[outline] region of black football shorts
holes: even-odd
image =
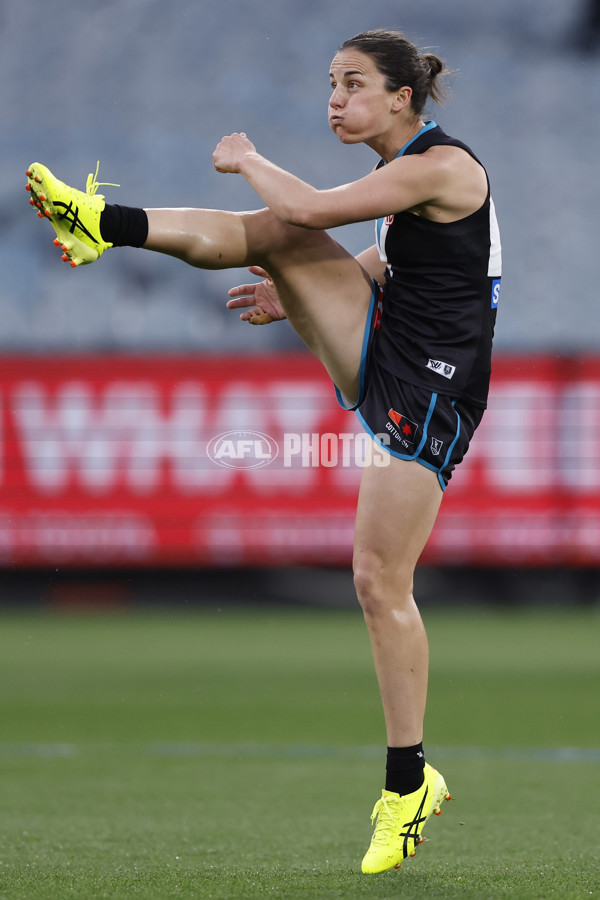
[[[474,433],[482,418],[484,410],[448,396],[408,383],[382,367],[378,362],[376,350],[376,336],[381,323],[382,306],[379,286],[375,286],[366,325],[361,364],[358,401],[353,405],[348,405],[336,387],[337,400],[344,409],[355,410],[362,425],[377,444],[392,455],[405,460],[414,460],[436,473],[442,490],[446,488],[455,467],[462,461]]]

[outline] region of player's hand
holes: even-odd
[[[251,141],[247,138],[246,134],[242,132],[223,137],[213,152],[213,163],[217,172],[239,174],[241,161],[246,154],[254,152],[256,148]]]
[[[239,285],[228,290],[228,295],[232,298],[226,304],[229,309],[242,308],[247,311],[241,313],[240,319],[254,325],[261,325],[285,319],[287,319],[282,307],[275,287],[272,280],[267,272],[259,266],[249,266],[249,272],[265,280],[256,283]]]

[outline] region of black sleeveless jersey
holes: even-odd
[[[486,406],[491,368],[491,351],[501,279],[501,251],[499,231],[488,181],[488,194],[481,208],[467,217],[448,223],[435,222],[409,212],[393,213],[376,221],[376,238],[381,260],[387,263],[383,300],[383,315],[376,351],[380,365],[408,382],[480,407]],[[420,153],[435,145],[459,146],[479,162],[470,148],[448,135],[434,122],[428,122],[412,140],[401,149],[398,156]]]

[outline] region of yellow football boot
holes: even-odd
[[[409,856],[414,856],[418,845],[423,842],[422,831],[431,814],[441,815],[441,802],[451,798],[443,776],[428,764],[424,766],[424,783],[417,791],[403,796],[383,789],[382,796],[375,805],[371,818],[372,823],[377,820],[370,846],[362,862],[362,872],[366,874],[375,874],[394,868],[399,868],[402,861]]]
[[[113,244],[103,241],[100,230],[100,215],[105,206],[104,196],[96,193],[100,184],[97,180],[98,166],[95,175],[88,175],[85,193],[60,182],[45,166],[34,162],[26,171],[28,181],[26,188],[30,194],[30,204],[37,209],[39,218],[49,218],[57,236],[53,243],[63,250],[62,260],[74,267],[94,262]]]

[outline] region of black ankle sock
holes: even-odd
[[[425,763],[422,742],[414,746],[406,747],[387,747],[386,777],[385,789],[402,795],[414,792],[423,784],[424,778],[423,770]]]
[[[100,216],[100,230],[103,240],[115,246],[126,246],[141,247],[145,244],[148,234],[148,222],[147,215],[144,209],[123,206],[116,204],[106,204]]]

